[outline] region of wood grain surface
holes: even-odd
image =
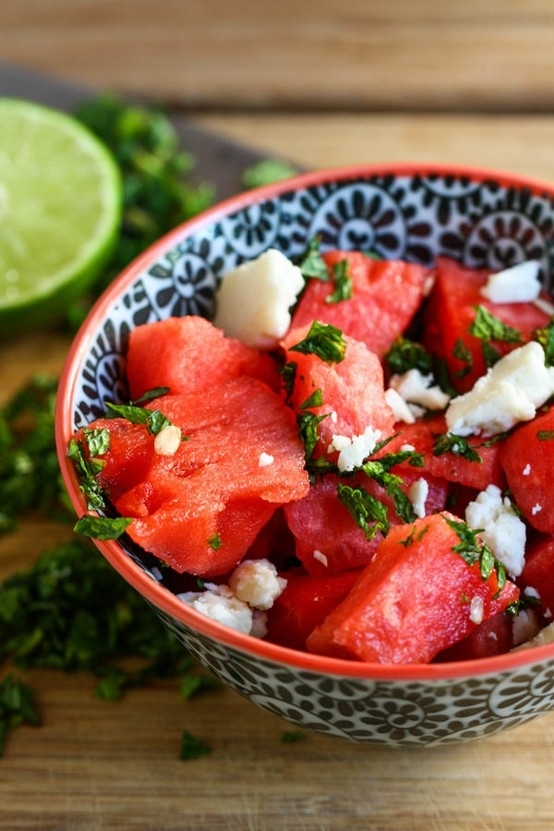
[[[554,83],[554,5],[546,0],[448,3],[429,0],[376,2],[280,2],[144,0],[21,0],[0,4],[0,57],[28,69],[48,72],[62,79],[168,101],[182,131],[192,126],[199,153],[205,127],[222,140],[219,154],[215,144],[206,168],[228,193],[239,186],[235,165],[260,153],[284,156],[305,167],[328,167],[355,162],[416,159],[487,165],[554,181]],[[0,764],[0,831],[397,831],[553,831],[554,810],[550,772],[554,763],[554,713],[498,736],[458,746],[415,751],[395,751],[314,735],[292,745],[280,741],[288,725],[223,688],[187,702],[181,701],[173,681],[130,692],[119,704],[96,701],[90,677],[35,671],[27,677],[36,689],[44,724],[38,728],[25,727],[12,734]],[[35,370],[58,374],[70,344],[64,335],[43,330],[0,345],[0,404]],[[37,518],[25,520],[16,533],[0,539],[0,580],[30,563],[69,531]],[[181,733],[185,728],[211,744],[212,754],[190,763],[177,760]]]
[[[189,108],[316,109],[366,110],[372,108],[395,110],[530,111],[550,106],[554,99],[554,5],[548,0],[471,0],[459,4],[443,0],[346,0],[281,0],[277,4],[263,0],[141,0],[18,0],[0,5],[0,54],[5,61],[24,62],[27,66],[100,87],[108,84],[133,93],[149,93],[169,103]]]

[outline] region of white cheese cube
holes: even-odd
[[[401,375],[395,374],[390,378],[390,387],[396,391],[408,404],[414,404],[430,410],[440,410],[445,408],[449,401],[449,397],[439,386],[434,384],[433,374],[424,375],[417,369],[413,368]]]
[[[480,293],[492,302],[497,303],[517,303],[534,301],[539,296],[541,288],[539,277],[540,262],[531,260],[519,264],[490,275],[487,284],[482,288]]]
[[[426,479],[420,477],[409,487],[408,496],[412,504],[415,513],[417,517],[421,518],[426,515],[426,509],[425,505],[429,492],[429,485]]]
[[[266,558],[257,560],[244,560],[238,565],[229,578],[229,586],[237,598],[255,609],[262,610],[270,609],[277,598],[283,591],[287,584],[287,580],[278,576],[276,566]]]
[[[533,419],[537,410],[554,392],[554,368],[545,366],[544,350],[539,343],[532,341],[506,355],[488,370],[487,374],[478,379],[470,391],[451,400],[446,412],[446,421],[449,432],[462,436],[477,434],[491,436],[510,429],[518,423]]]
[[[227,336],[235,338],[250,346],[265,349],[274,348],[287,331],[291,322],[290,310],[304,286],[304,281],[301,271],[282,252],[270,248],[256,259],[241,265],[224,275],[217,296],[217,307],[214,322]]]
[[[521,573],[525,562],[526,526],[516,512],[509,498],[503,497],[500,488],[491,484],[483,491],[478,494],[475,500],[469,503],[466,509],[465,516],[466,522],[472,529],[480,531],[480,535],[483,540],[490,548],[497,559],[503,564],[510,575],[517,578]]]

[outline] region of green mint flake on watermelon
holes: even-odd
[[[328,268],[321,254],[320,247],[320,242],[318,237],[314,237],[309,241],[307,249],[303,257],[299,263],[299,267],[304,278],[307,279],[317,279],[325,282],[329,282],[329,273]]]
[[[550,430],[538,430],[537,433],[537,437],[539,441],[545,441],[554,440],[554,431]]]
[[[325,302],[329,304],[336,303],[351,299],[353,290],[352,281],[349,270],[349,261],[345,259],[335,264],[333,268],[333,279],[334,289],[332,293],[327,296]]]
[[[545,366],[549,367],[554,366],[554,316],[545,327],[536,329],[533,333],[533,339],[537,341],[543,348],[545,353]]]
[[[136,406],[141,406],[169,393],[170,392],[170,388],[166,386],[161,386],[149,390],[137,399],[131,403]]]
[[[280,374],[282,381],[285,394],[285,402],[290,404],[290,400],[294,387],[297,370],[297,362],[286,362],[280,369]]]
[[[300,404],[299,409],[304,410],[323,405],[323,399],[322,390],[318,388],[303,402]]]
[[[132,423],[145,425],[151,434],[156,435],[164,428],[171,425],[171,421],[159,410],[147,410],[140,406],[117,404],[110,402],[106,402],[107,412],[107,417],[120,417],[125,419]]]
[[[346,342],[344,339],[342,331],[331,324],[322,323],[314,320],[305,338],[296,345],[291,347],[289,351],[295,351],[305,354],[314,354],[322,360],[329,364],[338,363],[345,359],[346,347]]]
[[[297,423],[300,437],[304,446],[306,463],[310,462],[319,437],[318,430],[318,426],[320,422],[329,416],[329,414],[318,415],[308,412],[303,412],[298,414],[297,419]]]
[[[456,534],[461,541],[451,549],[459,554],[468,565],[478,564],[482,579],[487,580],[495,570],[497,574],[498,590],[500,592],[506,582],[506,573],[504,565],[495,558],[489,546],[478,538],[478,532],[463,521],[454,520],[444,517],[445,521]]]
[[[479,305],[475,307],[476,311],[476,316],[469,328],[469,333],[475,337],[486,342],[496,341],[508,343],[522,343],[522,337],[520,331],[506,324],[500,319],[487,310],[484,306]]]
[[[83,431],[89,455],[91,459],[104,455],[108,452],[110,445],[110,432],[105,428],[84,428]]]
[[[87,508],[90,510],[99,510],[105,507],[105,500],[103,491],[98,483],[95,476],[101,471],[105,464],[103,460],[95,458],[89,458],[84,443],[71,439],[68,446],[68,458],[72,460],[79,480],[79,484],[80,488],[87,500]]]
[[[385,360],[391,373],[401,375],[412,369],[416,369],[425,376],[433,372],[433,358],[422,344],[413,341],[401,335],[396,338],[391,347],[384,357]]]
[[[381,460],[370,460],[364,463],[361,468],[367,476],[377,482],[393,500],[397,515],[406,523],[412,522],[417,518],[412,504],[407,495],[401,487],[404,483],[402,478],[389,472],[386,460]]]
[[[340,483],[337,487],[337,495],[340,501],[347,509],[368,540],[372,539],[378,532],[387,533],[390,527],[386,507],[377,499],[360,487],[353,487]]]
[[[217,551],[223,544],[219,533],[217,533],[208,540],[208,545],[213,551]]]
[[[469,461],[478,463],[482,463],[482,458],[466,439],[455,434],[451,433],[444,433],[435,437],[433,448],[433,455],[439,456],[449,452],[461,457]]]
[[[80,518],[74,526],[74,531],[88,537],[100,540],[111,540],[118,539],[125,531],[128,526],[133,522],[133,518],[117,517],[97,517],[88,515]]]
[[[456,373],[458,377],[462,378],[470,372],[473,366],[473,355],[469,349],[459,337],[456,341],[452,350],[452,356],[456,358],[466,365]]]

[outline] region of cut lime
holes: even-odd
[[[0,98],[0,336],[15,331],[24,331],[35,325],[61,316],[69,301],[83,292],[106,265],[118,233],[121,216],[122,191],[119,170],[108,149],[80,123],[69,115],[20,99]]]

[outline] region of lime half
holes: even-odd
[[[61,316],[67,303],[86,289],[107,263],[117,237],[121,216],[122,189],[119,171],[108,149],[72,116],[25,100],[0,98],[0,336],[16,331],[23,332],[36,324]]]

